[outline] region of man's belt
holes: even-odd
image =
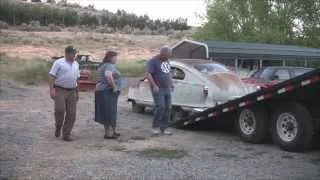
[[[77,89],[75,88],[65,88],[60,86],[54,85],[55,88],[57,88],[68,91],[73,91]]]

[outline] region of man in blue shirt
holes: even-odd
[[[159,130],[164,134],[169,135],[173,134],[167,129],[171,115],[171,91],[173,91],[173,86],[172,79],[170,71],[170,66],[169,59],[172,54],[172,49],[168,46],[164,46],[160,49],[160,53],[156,56],[149,60],[146,70],[146,76],[151,85],[151,89],[154,100],[155,107],[153,123],[152,127],[153,129],[153,134],[157,135],[160,133]]]

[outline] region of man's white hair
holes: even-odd
[[[166,45],[165,45],[161,47],[160,50],[160,54],[167,54],[171,52],[172,52],[172,48],[170,46]]]

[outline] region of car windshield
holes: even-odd
[[[266,69],[261,69],[257,71],[253,74],[252,75],[251,77],[253,78],[264,79],[269,79],[271,77],[273,70],[270,68],[264,68]]]
[[[213,73],[226,72],[231,72],[224,66],[219,64],[213,63],[207,63],[205,64],[198,64],[194,65],[194,68],[203,73],[209,73],[209,74]]]

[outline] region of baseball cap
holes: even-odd
[[[72,46],[67,46],[65,49],[65,53],[71,53],[76,54],[78,51]]]

